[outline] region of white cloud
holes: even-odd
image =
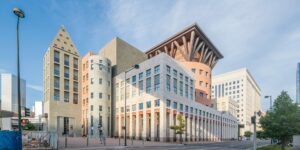
[[[149,2],[141,1],[126,1],[119,0],[110,2],[110,10],[108,14],[111,22],[118,34],[122,36],[126,40],[141,49],[146,50],[192,23],[197,22],[204,31],[225,57],[219,62],[213,72],[217,74],[244,67],[248,68],[262,89],[262,95],[271,94],[275,98],[283,90],[287,90],[293,99],[295,96],[295,75],[296,63],[300,61],[300,55],[299,51],[300,43],[300,28],[297,28],[300,23],[296,21],[300,13],[298,6],[297,1],[262,1],[258,0],[248,1],[200,1],[154,1]],[[266,108],[270,106],[262,106]]]
[[[27,88],[29,88],[39,92],[43,92],[43,87],[38,85],[28,84],[27,83]]]

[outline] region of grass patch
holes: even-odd
[[[281,150],[281,146],[279,145],[267,145],[269,146],[264,146],[257,149],[258,150]],[[284,148],[286,149],[284,150],[294,150],[292,147],[288,146]]]

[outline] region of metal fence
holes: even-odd
[[[23,148],[27,149],[34,148],[50,148],[57,149],[58,147],[57,142],[58,144],[58,137],[56,132],[52,132],[38,131],[24,131],[22,134],[22,144]]]

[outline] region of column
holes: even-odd
[[[156,135],[155,137],[156,133],[155,135],[156,131],[155,133],[156,126],[155,128],[156,124],[155,123],[156,118],[154,117],[156,117],[153,107],[151,107],[151,111],[150,115],[151,121],[150,119],[151,129],[150,133],[151,132],[150,134],[151,136],[151,141],[155,141],[156,139],[155,140]]]
[[[160,136],[160,141],[166,141],[166,130],[170,130],[168,129],[166,129],[166,110],[164,106],[160,106],[160,116],[159,120],[160,126],[159,125],[160,129],[160,134],[159,132]],[[162,105],[162,103],[159,104]]]

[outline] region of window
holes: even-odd
[[[167,73],[170,74],[171,70],[170,66],[166,65],[167,69]]]
[[[59,90],[55,89],[54,92],[54,99],[55,101],[59,101],[60,99],[60,95]]]
[[[93,110],[93,105],[89,106],[92,108],[90,108],[92,112]]]
[[[91,98],[93,98],[93,92],[91,92]]]
[[[185,108],[185,112],[188,113],[189,108],[186,104]]]
[[[124,112],[124,107],[121,107],[121,112]]]
[[[133,83],[132,86],[132,97],[135,97],[136,95],[136,83]]]
[[[151,101],[147,101],[149,102],[146,102],[146,106],[147,108],[151,108]]]
[[[74,63],[73,66],[75,69],[78,69],[78,59],[77,58],[73,58]]]
[[[108,100],[110,100],[110,95],[108,94],[107,98],[108,96]]]
[[[195,70],[197,69],[193,68],[190,70],[194,73],[197,71]]]
[[[99,84],[102,84],[102,78],[99,78]]]
[[[78,94],[74,93],[73,96],[73,104],[78,104]]]
[[[143,78],[143,72],[139,73],[139,80],[142,80]]]
[[[188,77],[185,77],[185,82],[187,85],[189,80]]]
[[[155,107],[159,107],[160,105],[160,99],[156,100],[155,101]]]
[[[190,88],[190,99],[193,100],[193,96],[194,90],[192,86]]]
[[[183,111],[183,104],[180,104],[180,111]]]
[[[151,91],[151,77],[150,77],[146,79],[146,93],[150,93]]]
[[[143,91],[143,80],[139,81],[139,95],[142,95]]]
[[[60,74],[60,69],[58,64],[54,64],[54,75],[59,76]]]
[[[78,82],[74,81],[73,84],[73,90],[74,92],[78,92]]]
[[[119,99],[119,83],[116,83],[116,95],[115,93],[116,97],[116,101],[120,100]]]
[[[160,89],[160,75],[158,74],[154,76],[154,91],[159,91]]]
[[[100,104],[99,109],[100,113],[102,110],[102,106]]]
[[[189,87],[188,89],[188,84],[185,84],[185,97],[188,98],[188,91]]]
[[[171,81],[171,76],[169,75],[167,75],[166,87],[168,92],[170,92],[170,81],[171,83],[170,79]]]
[[[91,84],[95,83],[94,82],[93,80],[95,79],[91,78],[90,82],[91,80]]]
[[[176,95],[177,93],[177,79],[175,78],[173,78],[173,90]]]
[[[132,76],[132,83],[135,83],[136,81],[136,75]]]
[[[146,70],[146,77],[149,77],[151,74],[151,69],[147,69],[149,70]]]
[[[64,58],[64,64],[65,66],[69,66],[69,55],[66,55],[65,53]]]
[[[203,81],[199,81],[199,86],[202,86]]]
[[[70,98],[69,93],[70,92],[66,92],[65,90],[64,95],[64,102],[69,102],[69,96]]]
[[[69,90],[69,80],[68,79],[64,79],[64,90]]]
[[[173,69],[173,76],[176,77],[177,77],[177,70]]]
[[[54,61],[59,63],[60,59],[60,53],[58,51],[54,51]]]
[[[64,76],[65,78],[69,78],[69,68],[65,67],[64,68]]]
[[[180,96],[183,96],[183,83],[184,82],[180,81]]]
[[[199,94],[200,97],[204,97],[204,95],[201,91]]]
[[[133,104],[132,107],[132,111],[136,111],[136,104]]]
[[[128,79],[130,78],[126,79],[126,84],[125,82],[126,88],[125,86],[126,90],[125,97],[128,98],[129,98],[130,94],[129,96],[130,92],[130,88],[129,90],[130,86],[129,82],[130,84],[130,79]]]
[[[139,110],[143,110],[143,103],[139,103]]]
[[[154,67],[154,74],[156,74],[160,72],[160,65],[158,65]]]
[[[166,106],[169,107],[171,106],[171,101],[167,99],[166,102]]]
[[[193,113],[193,107],[190,107],[190,113]]]
[[[59,89],[60,83],[59,85],[60,81],[59,83],[59,77],[54,77],[54,88],[55,88]]]
[[[102,99],[102,93],[99,93],[99,99]]]
[[[208,76],[208,72],[206,72],[205,76]]]
[[[78,71],[76,70],[72,71],[74,72],[73,76],[74,80],[78,80]]]
[[[130,112],[130,107],[128,106],[126,106],[126,112]]]
[[[203,70],[201,68],[199,71],[200,76],[202,74]]]
[[[173,109],[177,109],[177,102],[173,102]]]
[[[180,73],[180,80],[183,80],[183,75],[184,74]]]

